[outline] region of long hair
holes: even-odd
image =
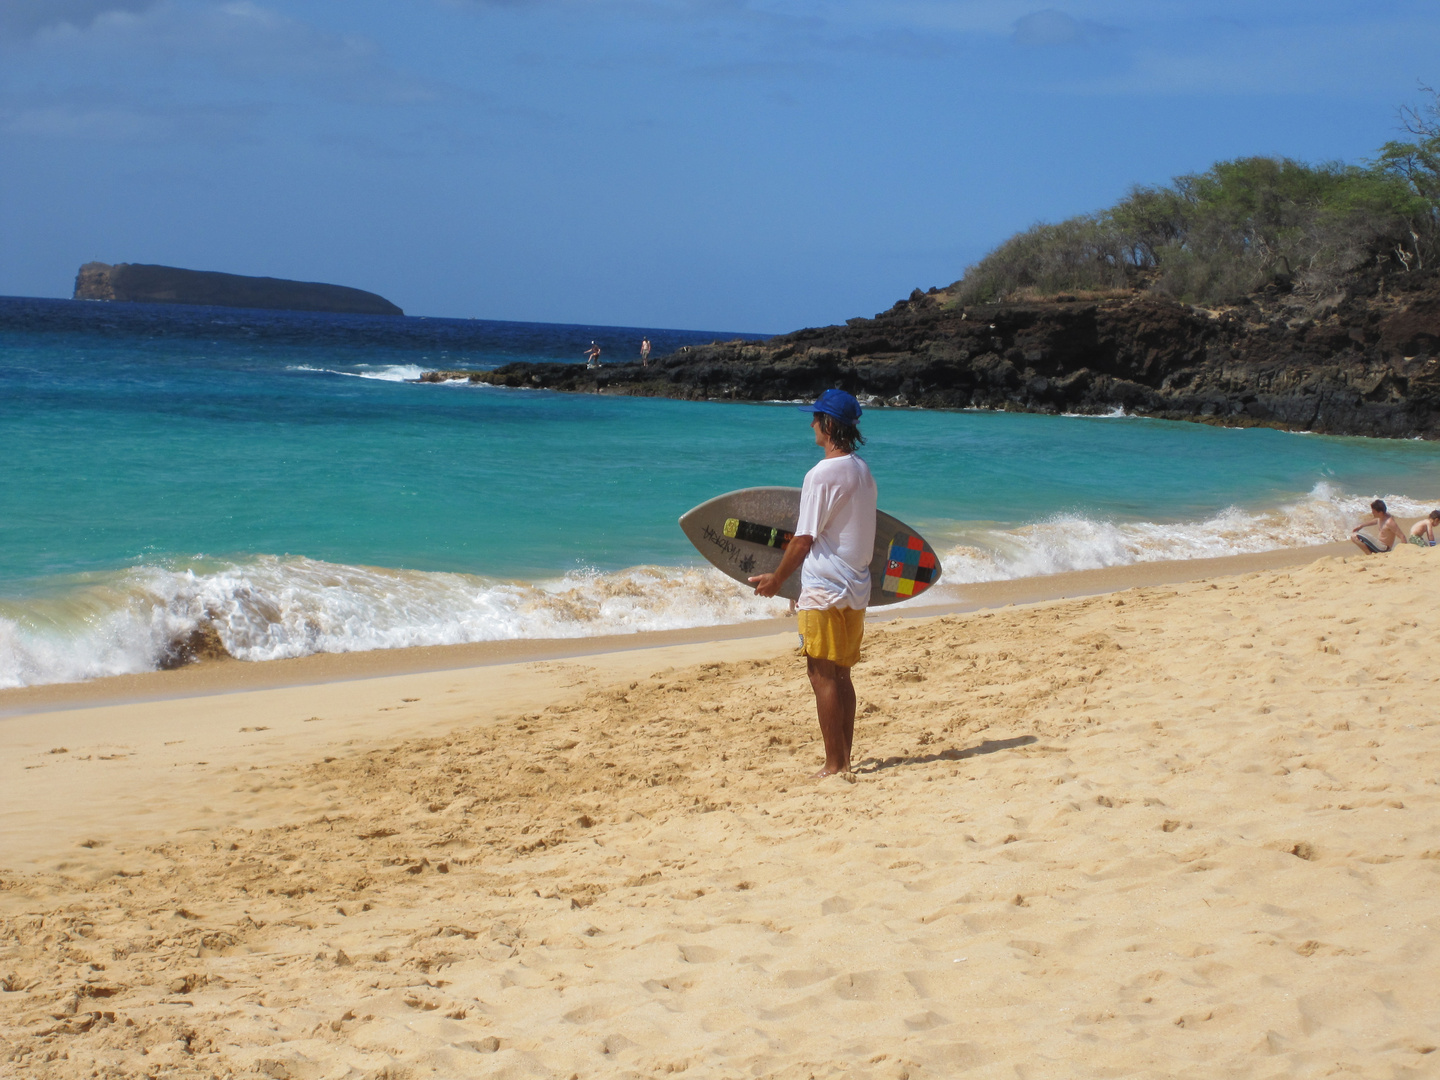
[[[822,432],[832,444],[845,453],[852,453],[861,445],[865,444],[865,439],[856,425],[844,422],[828,414],[816,412],[815,416],[819,423]]]

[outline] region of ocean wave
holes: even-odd
[[[1119,522],[1076,514],[1061,514],[1013,529],[968,528],[951,535],[948,548],[931,536],[943,565],[943,586],[1029,577],[1154,561],[1206,558],[1316,545],[1345,540],[1369,499],[1343,493],[1322,481],[1304,498],[1272,510],[1254,511],[1231,507],[1202,520],[1175,522]],[[1420,517],[1435,505],[1398,495],[1385,495],[1390,511],[1402,517]]]
[[[1123,405],[1118,405],[1106,411],[1095,413],[1084,413],[1070,412],[1060,413],[1061,416],[1069,418],[1104,419],[1125,418],[1130,418]]]
[[[52,582],[41,596],[0,601],[0,688],[71,681],[173,667],[213,654],[255,661],[337,652],[529,638],[566,638],[736,623],[775,616],[785,609],[778,601],[761,599],[712,568],[644,566],[617,572],[579,571],[541,582],[502,581],[468,574],[395,570],[328,563],[301,557],[262,556],[242,562],[198,561],[166,566],[147,565],[76,581]],[[1215,557],[1344,540],[1368,500],[1320,483],[1304,498],[1272,510],[1227,509],[1203,519],[1170,523],[1113,521],[1069,513],[1013,528],[968,524],[927,527],[945,569],[929,600],[957,599],[967,584],[1153,561]],[[1401,517],[1420,517],[1438,504],[1387,494],[1389,507]]]
[[[426,369],[419,365],[409,364],[400,365],[370,366],[366,370],[348,371],[303,365],[292,365],[287,370],[302,371],[391,382],[406,382],[418,380]]]
[[[615,573],[583,571],[540,583],[506,582],[463,574],[404,571],[332,564],[309,559],[266,556],[243,563],[176,568],[145,566],[79,584],[60,595],[26,601],[0,601],[0,688],[71,681],[173,667],[210,654],[252,661],[297,657],[320,652],[341,652],[525,638],[565,638],[722,624],[771,617],[783,611],[773,600],[762,600],[713,569],[646,566]]]

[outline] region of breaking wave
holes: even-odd
[[[1341,493],[1322,481],[1305,498],[1273,510],[1255,511],[1231,507],[1202,520],[1167,523],[1113,521],[1076,514],[1060,514],[1013,529],[970,527],[931,539],[942,559],[944,584],[952,585],[1002,580],[1155,561],[1207,558],[1316,545],[1345,540],[1369,499]],[[1384,498],[1391,511],[1400,517],[1417,517],[1429,512],[1436,504],[1388,494]]]
[[[472,575],[340,565],[299,557],[263,556],[241,562],[202,560],[48,582],[37,596],[0,600],[0,687],[55,683],[174,667],[211,654],[258,661],[313,654],[528,638],[567,638],[735,623],[772,617],[784,611],[710,568],[643,566],[617,572],[579,571],[541,582],[504,581]],[[958,585],[1152,561],[1214,557],[1343,541],[1366,501],[1322,483],[1295,503],[1265,512],[1230,508],[1201,520],[1168,523],[1111,521],[1068,513],[1010,529],[973,523],[928,528],[945,568],[932,599],[955,599]],[[1436,506],[1393,494],[1385,500],[1400,517],[1419,517]]]
[[[341,652],[525,638],[567,638],[731,623],[776,616],[775,601],[759,599],[712,568],[638,567],[616,573],[578,572],[540,583],[506,582],[463,574],[404,571],[332,564],[303,558],[265,556],[242,563],[174,568],[146,566],[79,582],[59,594],[19,601],[0,601],[0,688],[69,681],[173,667],[207,655],[225,655],[249,661],[297,657],[320,652]]]
[[[311,372],[366,379],[393,382],[407,382],[419,379],[425,369],[419,365],[403,365],[369,366],[367,370],[351,371],[316,367],[307,365],[293,365],[288,370]]]

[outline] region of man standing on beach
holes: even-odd
[[[651,344],[647,336],[642,341],[640,351],[642,362],[642,367],[648,367],[648,360],[651,350]]]
[[[805,475],[796,529],[775,572],[749,578],[759,596],[773,596],[798,567],[802,572],[797,614],[826,755],[825,765],[816,777],[850,773],[856,700],[850,669],[858,661],[871,585],[869,567],[875,542],[877,487],[868,467],[854,452],[864,441],[857,426],[862,411],[857,399],[842,390],[826,390],[813,404],[798,407],[811,414],[815,443],[824,450],[824,458]]]

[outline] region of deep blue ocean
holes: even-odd
[[[0,298],[0,687],[151,669],[173,658],[176,644],[207,624],[239,659],[505,638],[570,636],[729,622],[776,614],[776,602],[759,600],[705,566],[675,525],[684,510],[725,490],[761,484],[797,484],[816,456],[805,416],[789,404],[710,404],[414,382],[428,368],[492,368],[521,358],[579,362],[593,340],[607,362],[634,359],[645,335],[659,356],[685,345],[756,334]],[[869,409],[862,422],[883,508],[924,531],[942,556],[946,575],[931,597],[957,594],[966,583],[1145,560],[1210,556],[1324,542],[1342,537],[1371,497],[1385,496],[1402,515],[1440,506],[1440,445],[1220,428],[1128,418]]]

